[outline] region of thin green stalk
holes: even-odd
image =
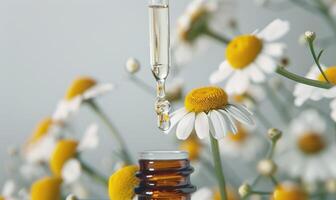
[[[216,40],[225,44],[228,44],[230,41],[231,40],[227,38],[221,35],[220,35],[212,30],[208,29],[210,28],[205,28],[203,33],[208,36]]]
[[[118,142],[121,148],[121,152],[123,156],[123,161],[124,159],[125,164],[130,164],[132,163],[132,159],[129,152],[128,152],[126,144],[116,128],[112,122],[109,118],[103,111],[93,100],[86,101],[90,107],[102,121],[103,122],[104,122],[110,131],[111,133]]]
[[[330,82],[324,72],[320,64],[318,57],[316,55],[313,43],[313,41],[308,41],[309,47],[310,50],[316,65],[317,65],[317,66],[324,78],[329,84]]]
[[[217,177],[217,179],[221,196],[221,200],[228,200],[226,189],[226,186],[224,174],[223,172],[221,160],[219,150],[218,141],[211,135],[210,134],[211,146],[214,162],[214,166]]]
[[[277,180],[274,176],[270,176],[270,178],[271,180],[275,187],[276,186],[278,185],[278,181]]]
[[[84,172],[88,174],[91,177],[98,182],[100,182],[102,185],[107,186],[108,184],[108,179],[104,177],[104,176],[100,174],[94,169],[85,162],[82,159],[78,158],[81,164],[81,166]]]
[[[276,71],[279,74],[283,76],[296,82],[311,86],[325,89],[329,89],[333,87],[333,85],[329,83],[324,82],[310,79],[305,78],[295,74],[288,71],[284,68],[282,67],[278,67]]]
[[[272,141],[271,146],[271,148],[267,156],[268,159],[272,159],[274,155],[276,146],[276,141]]]

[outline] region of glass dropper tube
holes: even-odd
[[[165,98],[165,83],[169,73],[170,63],[170,25],[169,8],[169,4],[168,0],[150,0],[149,5],[150,31],[149,29],[150,37],[150,57],[151,69],[156,81],[156,86],[157,98],[155,104],[155,109],[157,114],[158,120],[158,126],[161,130],[165,130],[169,129],[170,125],[169,112],[170,108],[170,104]]]

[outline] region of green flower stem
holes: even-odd
[[[105,186],[109,185],[108,184],[108,179],[102,175],[100,174],[94,169],[81,159],[79,158],[77,159],[80,161],[81,165],[83,171],[95,180]]]
[[[308,42],[309,48],[310,50],[316,65],[317,65],[317,66],[324,78],[329,84],[330,82],[324,72],[320,64],[319,60],[316,55],[313,42],[314,41],[310,40]]]
[[[272,141],[271,146],[271,148],[267,156],[268,159],[272,159],[274,156],[276,146],[277,142],[276,141]]]
[[[203,34],[204,34],[222,43],[227,44],[230,42],[230,39],[227,38],[217,33],[212,30],[208,29],[210,28],[205,28],[203,32]]]
[[[270,176],[270,178],[271,180],[275,187],[276,186],[279,184],[279,183],[275,177],[274,176]]]
[[[96,114],[106,125],[112,134],[118,142],[121,147],[121,152],[123,156],[123,161],[124,159],[125,164],[130,164],[132,163],[132,159],[127,149],[126,143],[125,142],[112,122],[99,106],[92,100],[87,101],[87,102],[90,107]]]
[[[223,171],[222,166],[219,150],[218,141],[211,135],[210,134],[211,146],[214,162],[214,166],[217,177],[217,179],[221,196],[221,200],[228,200],[227,195],[226,189],[226,185]]]
[[[333,85],[329,83],[319,81],[305,78],[295,74],[288,71],[284,68],[282,67],[278,67],[276,71],[279,74],[283,76],[296,82],[311,86],[325,89],[329,89],[333,87]]]

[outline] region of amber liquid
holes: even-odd
[[[140,169],[136,176],[140,179],[140,184],[135,190],[135,192],[138,196],[138,200],[190,200],[191,194],[197,189],[190,183],[190,174],[194,171],[190,164],[189,160],[184,159],[182,160],[139,160]]]

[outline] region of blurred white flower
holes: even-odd
[[[98,131],[98,126],[95,124],[91,124],[87,129],[82,138],[79,142],[77,149],[77,153],[82,153],[88,150],[90,150],[94,149],[98,146],[99,142]],[[81,164],[79,160],[75,158],[73,158],[66,161],[63,166],[61,174],[63,179],[65,183],[71,184],[75,182],[80,178],[82,171],[82,169]]]
[[[276,43],[274,41],[284,36],[288,32],[290,27],[289,22],[278,19],[276,19],[265,28],[262,31],[251,34],[243,35],[238,36],[231,41],[226,50],[226,60],[220,65],[218,70],[213,73],[210,77],[210,81],[212,84],[216,84],[225,80],[228,80],[224,89],[230,94],[241,94],[246,92],[251,83],[251,80],[256,83],[264,82],[266,79],[265,73],[268,74],[274,73],[277,67],[278,60],[283,54],[286,47],[285,43]]]
[[[336,14],[336,1],[334,0],[323,0],[323,2],[329,10],[330,15],[334,16],[335,18]]]
[[[309,100],[318,101],[322,99],[323,98],[332,98],[336,97],[336,86],[331,88],[332,89],[327,89],[319,88],[299,83],[295,86],[294,94],[295,98],[295,105],[299,106],[303,105],[305,101]],[[315,80],[319,80],[325,82],[325,80],[320,71],[316,65],[313,65],[306,77],[307,78]],[[336,84],[336,72],[336,67],[331,67],[327,68],[323,66],[322,65],[322,69],[328,79],[332,84]]]
[[[171,127],[166,133],[170,132],[176,128],[176,134],[178,139],[184,140],[188,138],[194,129],[197,135],[200,139],[207,137],[211,133],[214,138],[219,139],[223,138],[228,132],[237,133],[237,128],[233,119],[235,119],[247,125],[253,125],[252,113],[248,109],[243,106],[228,103],[228,97],[224,90],[218,87],[205,87],[192,90],[185,98],[185,106],[171,114]]]
[[[336,99],[334,99],[331,103],[330,105],[331,109],[331,115],[332,119],[336,122]]]
[[[64,99],[59,102],[53,115],[53,120],[61,124],[65,122],[71,115],[77,112],[82,104],[86,101],[93,99],[106,93],[110,91],[114,88],[114,85],[109,83],[98,83],[93,79],[89,77],[79,77],[73,81],[72,85],[68,88],[67,93]]]
[[[202,188],[198,190],[192,195],[191,200],[213,200],[214,198],[213,199],[214,194],[212,190],[208,188]]]
[[[306,110],[300,114],[297,118],[293,120],[290,126],[288,134],[284,134],[282,140],[279,141],[278,163],[281,170],[285,171],[294,178],[302,178],[303,182],[312,183],[320,181],[324,181],[332,177],[336,177],[336,162],[334,158],[336,154],[336,148],[332,140],[330,140],[326,132],[326,124],[322,117],[314,110]]]
[[[177,24],[177,32],[176,37],[173,42],[174,56],[176,62],[181,65],[185,64],[191,60],[194,54],[203,50],[206,49],[207,44],[209,39],[205,37],[204,30],[209,27],[212,29],[219,28],[221,25],[226,24],[231,20],[230,13],[233,13],[232,10],[233,1],[229,0],[193,0],[187,7],[185,11],[179,18]]]
[[[256,106],[264,100],[266,96],[266,94],[264,90],[261,86],[257,85],[250,85],[246,91],[242,94],[235,94],[230,96],[230,98],[233,102],[241,104],[246,106],[248,109],[253,110],[254,110]]]
[[[256,159],[260,152],[264,149],[265,145],[263,141],[258,135],[250,133],[247,128],[246,128],[240,124],[238,126],[238,130],[236,134],[232,133],[229,133],[228,136],[220,140],[219,139],[220,150],[222,155],[225,156],[233,158],[237,158],[241,159],[245,161],[251,161],[255,159]]]
[[[14,194],[16,189],[16,185],[14,181],[12,180],[7,180],[4,184],[2,191],[0,195],[0,200],[1,198],[1,197],[5,200],[18,200],[18,199],[14,197]]]

